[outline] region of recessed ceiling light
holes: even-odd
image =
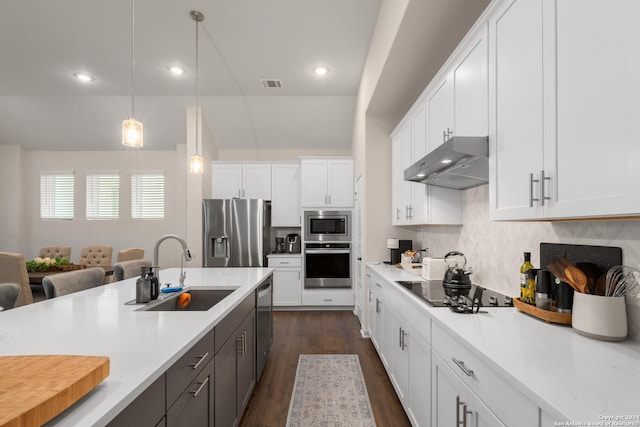
[[[453,161],[449,159],[448,159],[441,160],[441,163],[444,164],[448,164],[452,162]]]
[[[86,73],[74,73],[73,75],[79,80],[83,82],[90,82],[94,80],[94,77]]]
[[[319,66],[314,68],[314,73],[319,76],[323,76],[327,74],[329,70],[328,69],[328,68],[323,66]]]
[[[425,177],[425,174],[423,173],[419,173],[416,175],[418,178],[422,178]]]
[[[177,66],[169,66],[168,69],[172,74],[177,75],[182,75],[186,72],[184,68]]]

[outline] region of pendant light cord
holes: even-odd
[[[132,0],[132,37],[131,60],[132,65],[131,70],[131,118],[134,119],[134,104],[135,82],[135,0]]]
[[[199,21],[200,20],[196,19],[196,95],[196,134],[195,132],[196,140],[196,155],[199,155],[198,145],[199,127],[199,100],[198,96],[199,88],[199,50],[198,45],[199,47],[198,29]]]

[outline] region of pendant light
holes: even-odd
[[[134,104],[135,82],[135,0],[132,0],[132,30],[131,63],[131,95],[130,118],[122,121],[122,144],[129,147],[143,147],[143,124],[134,118]]]
[[[193,9],[190,13],[191,18],[195,21],[196,25],[196,77],[196,130],[195,134],[196,150],[195,154],[190,157],[190,173],[195,174],[203,174],[203,158],[198,153],[199,127],[199,117],[200,115],[198,94],[199,72],[199,63],[198,40],[198,24],[204,20],[204,15],[200,12]]]

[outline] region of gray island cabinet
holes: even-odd
[[[256,289],[271,279],[273,268],[187,268],[186,286],[192,289],[210,289],[233,290],[230,294],[207,311],[141,311],[139,306],[126,303],[135,299],[135,278],[40,302],[4,312],[0,326],[0,356],[39,354],[94,355],[110,357],[110,372],[106,379],[74,404],[47,422],[44,426],[206,426],[221,425],[228,427],[238,423],[256,382],[255,365]],[[160,270],[161,284],[178,283],[180,268]]]
[[[195,427],[232,426],[237,425],[248,402],[256,382],[255,363],[255,294],[250,294],[157,380],[113,420],[107,425],[111,427],[126,426],[186,426]]]

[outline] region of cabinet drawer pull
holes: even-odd
[[[279,263],[283,265],[287,264],[287,265],[291,263],[289,262],[282,261]]]
[[[323,301],[326,302],[330,302],[334,300],[331,298],[324,298]]]
[[[543,169],[541,172],[540,184],[540,188],[541,196],[540,195],[541,206],[545,206],[545,200],[551,200],[551,198],[547,196],[545,196],[545,181],[549,181],[552,179],[550,178],[551,177],[545,176],[545,172]]]
[[[472,415],[473,413],[472,411],[468,411],[467,409],[467,405],[466,403],[461,401],[459,396],[456,396],[456,426],[468,427],[467,426],[467,415]],[[460,420],[460,408],[462,405],[462,420]]]
[[[472,377],[474,373],[474,371],[466,368],[463,361],[460,361],[455,358],[452,358],[452,360],[467,376]]]
[[[209,381],[209,377],[208,377],[203,381],[201,382],[199,387],[198,388],[195,392],[192,392],[193,397],[195,398],[200,392],[208,383]]]
[[[378,288],[382,288],[382,287],[379,283],[375,283],[375,284]]]
[[[534,198],[533,195],[533,189],[534,183],[537,183],[541,181],[533,178],[533,173],[530,173],[529,194],[529,207],[533,207],[533,201],[538,202],[541,200],[538,198]]]
[[[207,358],[208,358],[209,354],[207,351],[204,355],[200,356],[198,356],[198,362],[194,364],[190,364],[189,366],[191,366],[193,370],[197,370],[198,366]]]

